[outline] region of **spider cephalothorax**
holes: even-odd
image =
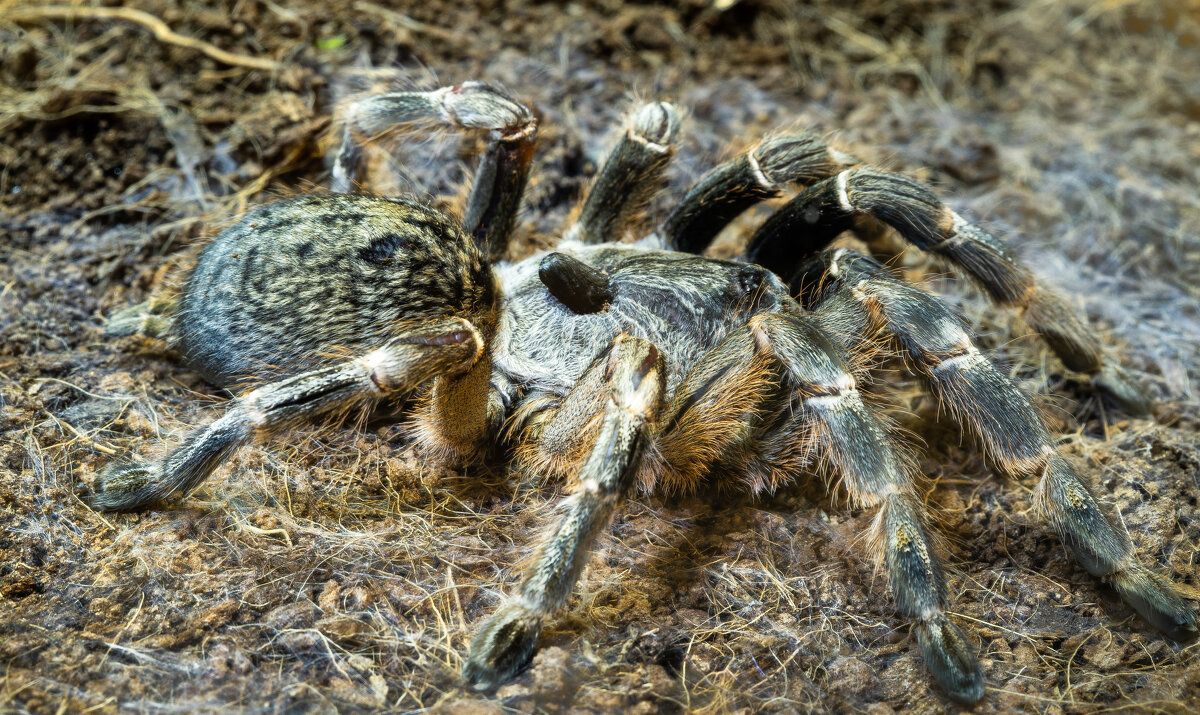
[[[566,601],[599,533],[633,486],[687,488],[706,478],[764,491],[825,463],[856,506],[878,508],[873,535],[898,609],[911,622],[930,671],[950,696],[968,702],[983,696],[983,677],[969,640],[945,614],[948,598],[939,559],[904,452],[859,394],[863,367],[882,344],[896,348],[1005,473],[1038,478],[1036,493],[1041,512],[1088,571],[1109,581],[1143,617],[1175,639],[1196,631],[1196,616],[1171,583],[1139,562],[1122,525],[1103,511],[1071,464],[1059,454],[1027,397],[976,348],[961,321],[937,298],[900,280],[871,256],[827,246],[862,217],[882,221],[916,247],[932,251],[978,282],[996,302],[1019,310],[1070,368],[1083,372],[1129,410],[1143,408],[1136,389],[1060,299],[1040,287],[995,238],[942,205],[926,187],[904,177],[867,168],[811,136],[781,136],[764,142],[704,176],[654,232],[633,243],[618,242],[661,178],[679,129],[672,105],[653,102],[637,109],[557,249],[513,264],[501,262],[530,167],[537,126],[532,111],[493,86],[471,83],[429,92],[408,91],[372,96],[348,105],[334,171],[335,189],[348,191],[356,175],[360,137],[420,119],[489,130],[490,137],[462,224],[416,202],[348,193],[308,195],[257,208],[207,246],[172,313],[159,304],[126,310],[110,324],[110,333],[145,332],[167,336],[191,364],[219,386],[258,384],[232,401],[222,417],[195,432],[160,460],[112,466],[98,481],[93,503],[106,508],[134,507],[193,489],[240,444],[386,396],[420,391],[413,438],[430,458],[463,463],[511,453],[525,472],[566,479],[573,489],[516,593],[476,633],[463,677],[482,688],[507,680],[528,661],[546,617]],[[790,186],[808,187],[771,216],[749,241],[741,261],[719,261],[698,254],[740,212]]]

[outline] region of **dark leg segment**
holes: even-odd
[[[348,104],[342,110],[342,143],[335,158],[333,170],[333,190],[350,192],[358,175],[361,152],[357,136],[376,137],[406,124],[426,123],[489,131],[489,141],[479,165],[464,217],[464,226],[487,256],[494,261],[504,256],[528,177],[537,135],[537,120],[530,108],[495,86],[480,82],[467,83],[426,92],[416,91],[391,92],[367,97]]]
[[[526,665],[535,648],[543,620],[566,602],[589,556],[596,537],[609,525],[613,513],[635,482],[650,435],[650,425],[661,409],[666,367],[656,347],[641,339],[623,336],[590,368],[580,384],[603,382],[607,397],[597,405],[595,439],[578,465],[574,490],[561,507],[562,518],[550,529],[531,566],[524,575],[515,595],[485,622],[474,638],[462,677],[479,689],[487,689],[505,681]],[[583,396],[583,403],[593,403],[590,396]],[[574,421],[577,415],[568,415],[568,421]]]
[[[631,117],[625,134],[611,152],[589,190],[577,221],[565,234],[565,240],[577,240],[584,243],[600,243],[618,240],[633,218],[647,203],[659,186],[674,149],[672,145],[678,134],[680,120],[676,109],[666,102],[654,102],[640,107]]]
[[[823,254],[819,261],[827,276],[825,300],[816,307],[816,318],[848,352],[863,349],[863,337],[882,329],[894,337],[913,366],[925,377],[936,396],[962,425],[977,435],[994,462],[1013,477],[1038,476],[1037,500],[1041,513],[1057,531],[1088,572],[1110,581],[1134,609],[1153,625],[1177,640],[1196,633],[1196,614],[1171,584],[1139,563],[1122,524],[1105,515],[1080,476],[1053,448],[1048,431],[1025,395],[975,347],[960,320],[936,297],[898,280],[874,259],[845,249]]]
[[[810,187],[774,214],[751,239],[745,257],[790,279],[813,254],[822,249],[840,233],[852,227],[855,216],[867,214],[893,227],[908,243],[941,256],[980,284],[996,303],[1021,311],[1031,328],[1040,334],[1069,369],[1092,375],[1095,382],[1131,412],[1145,412],[1148,407],[1141,392],[1113,360],[1105,360],[1101,345],[1060,297],[1038,285],[1029,271],[1016,263],[998,239],[944,206],[926,186],[902,176],[869,169],[849,169]]]
[[[99,478],[92,504],[102,509],[135,508],[165,497],[191,492],[240,446],[255,439],[265,439],[284,429],[331,413],[347,411],[365,400],[408,391],[437,376],[463,373],[479,360],[484,348],[480,334],[465,320],[454,318],[434,322],[427,326],[400,334],[385,346],[361,358],[340,365],[318,369],[260,387],[232,401],[224,416],[191,434],[161,461],[129,465],[113,465]]]
[[[782,189],[790,185],[806,185],[833,175],[848,166],[859,163],[856,158],[830,148],[819,138],[809,135],[794,135],[767,140],[744,154],[719,166],[701,179],[691,188],[658,231],[668,248],[693,253],[702,253],[721,230],[743,212],[759,202],[778,196]]]

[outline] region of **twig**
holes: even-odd
[[[440,39],[459,43],[463,42],[463,36],[459,33],[418,21],[406,15],[364,0],[359,0],[353,4],[354,9],[369,14],[373,14],[408,30]]]
[[[248,183],[229,199],[228,205],[232,207],[234,213],[240,213],[246,209],[250,198],[264,189],[272,179],[281,174],[289,171],[297,165],[306,149],[304,145],[298,145],[291,148],[285,158],[274,166],[264,171],[257,177]]]
[[[287,530],[281,527],[272,529],[263,529],[243,521],[237,523],[239,528],[247,532],[260,536],[268,536],[281,535],[289,548],[293,548],[293,543]]]
[[[458,587],[455,582],[452,573],[452,568],[448,563],[446,571],[446,576],[447,588],[451,591],[456,608],[460,629],[466,632],[467,626],[463,613],[463,607],[458,592]]]
[[[28,23],[43,20],[121,20],[133,23],[148,30],[161,42],[196,50],[219,62],[230,65],[266,71],[278,71],[283,66],[274,60],[231,53],[204,41],[178,34],[160,19],[144,11],[121,7],[110,8],[105,7],[42,6],[8,12],[7,20],[14,23]]]

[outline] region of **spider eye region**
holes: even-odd
[[[766,270],[756,265],[746,265],[739,270],[737,275],[739,289],[742,295],[751,295],[756,293],[761,289],[766,278]]]

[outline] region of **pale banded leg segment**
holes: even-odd
[[[862,337],[882,328],[895,338],[914,367],[926,378],[933,392],[960,424],[977,435],[994,463],[1013,477],[1038,477],[1037,502],[1041,515],[1053,526],[1087,572],[1110,581],[1130,605],[1150,623],[1175,639],[1187,638],[1197,632],[1196,613],[1170,583],[1139,562],[1122,523],[1105,514],[1081,477],[1052,446],[1050,434],[1026,396],[977,349],[960,320],[938,298],[895,278],[875,260],[852,251],[840,250],[824,254],[818,261],[827,277],[827,298],[816,306],[816,319],[850,352],[860,349]]]
[[[489,140],[476,172],[463,223],[489,259],[495,261],[503,257],[515,222],[528,177],[537,136],[537,119],[532,110],[500,88],[483,82],[472,81],[431,91],[399,91],[370,96],[348,103],[341,108],[341,145],[335,156],[332,172],[332,190],[340,192],[353,191],[360,171],[361,151],[359,136],[376,137],[403,125],[422,123],[489,131]]]
[[[680,124],[678,112],[670,103],[654,102],[642,106],[631,115],[625,133],[609,155],[590,187],[576,222],[565,232],[565,240],[592,243],[616,241],[661,185],[663,175],[672,155]]]
[[[633,486],[664,396],[665,365],[658,350],[642,338],[618,337],[605,358],[588,371],[601,370],[610,393],[596,416],[598,422],[595,439],[578,467],[573,493],[560,505],[561,519],[552,526],[515,593],[475,634],[462,676],[480,690],[502,683],[526,665],[536,645],[544,619],[564,604],[588,559],[597,536],[609,525],[614,511]]]
[[[762,142],[744,154],[719,166],[700,179],[685,195],[658,232],[668,248],[691,253],[702,253],[721,230],[742,213],[757,203],[777,196],[788,186],[803,186],[828,177],[847,167],[859,163],[855,157],[830,148],[819,138],[804,134],[779,137]]]
[[[991,457],[1015,474],[1024,471],[1018,467],[1038,461],[1050,436],[1025,394],[1009,379],[1000,373],[973,343],[962,321],[939,298],[897,279],[875,259],[854,251],[840,249],[820,254],[806,271],[810,275],[824,275],[824,289],[812,307],[817,321],[850,353],[875,350],[876,343],[863,337],[876,335],[881,329],[892,336],[954,417],[978,435]]]
[[[927,186],[903,176],[870,169],[849,169],[810,187],[771,216],[750,240],[745,258],[790,279],[808,258],[853,225],[855,217],[868,214],[892,227],[910,244],[940,256],[981,285],[996,303],[1017,310],[1069,369],[1091,375],[1095,383],[1131,412],[1144,412],[1149,408],[1141,391],[1112,359],[1106,359],[1097,339],[1062,298],[1040,286],[1028,270],[1016,263],[1002,243],[989,233],[970,223],[941,203]]]
[[[485,349],[479,332],[466,320],[452,317],[404,332],[363,357],[270,383],[232,400],[223,417],[194,432],[159,461],[111,466],[98,480],[92,503],[102,509],[134,508],[166,497],[190,493],[239,447],[253,440],[264,440],[282,430],[327,414],[346,410],[374,398],[410,391],[427,380],[467,372],[479,359]]]

